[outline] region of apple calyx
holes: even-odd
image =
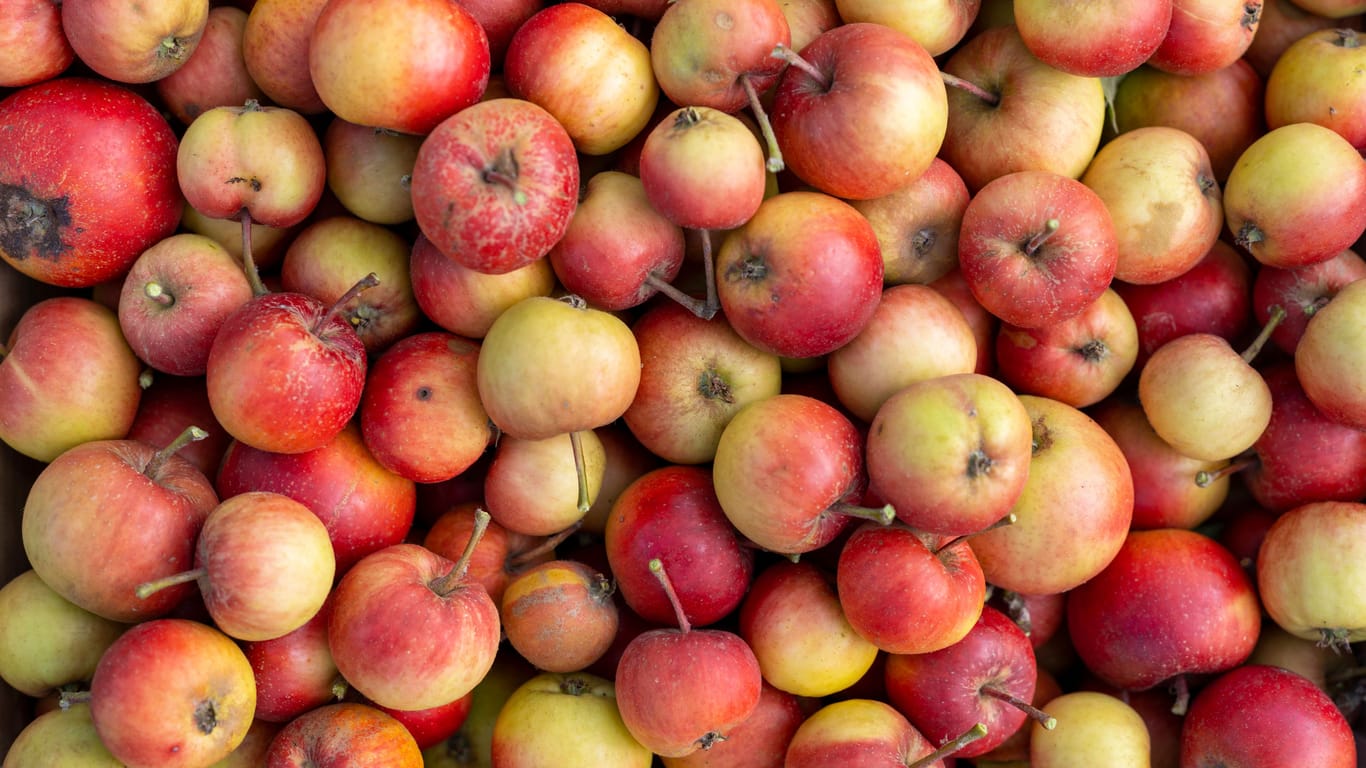
[[[208,437],[208,432],[201,428],[191,425],[184,430],[173,440],[154,454],[143,469],[143,474],[154,478],[171,456],[190,443],[199,441]]]
[[[1259,24],[1262,8],[1262,2],[1245,2],[1243,8],[1243,14],[1240,20],[1240,26],[1245,30],[1253,33]]]
[[[520,170],[519,163],[511,148],[505,148],[482,170],[481,177],[486,184],[503,186],[512,193],[513,201],[518,205],[524,205],[529,201],[524,191],[517,186]]]
[[[350,690],[350,685],[341,675],[337,675],[333,681],[329,689],[331,696],[337,701],[342,701]]]
[[[14,260],[23,260],[32,255],[48,261],[59,261],[71,248],[63,242],[62,234],[71,224],[70,202],[68,197],[38,198],[22,186],[0,183],[0,248]]]
[[[734,404],[735,400],[733,392],[728,382],[713,368],[709,367],[699,375],[697,388],[702,397],[708,400],[719,400],[727,404]]]
[[[157,49],[157,58],[163,60],[181,61],[185,58],[189,49],[188,39],[171,35],[162,39]]]
[[[1101,339],[1097,338],[1091,340],[1073,350],[1088,363],[1100,363],[1108,356],[1109,352],[1108,345]]]
[[[964,91],[991,106],[997,106],[1000,102],[1000,96],[966,79],[941,71],[941,78],[946,85]]]
[[[440,597],[446,597],[458,590],[464,582],[471,558],[491,519],[489,513],[481,508],[477,508],[474,514],[474,523],[470,536],[462,553],[449,572],[432,580],[428,584],[428,588]]]
[[[1278,304],[1269,308],[1270,316],[1258,335],[1240,355],[1244,361],[1250,364],[1266,343],[1275,329],[1285,318],[1287,314],[1283,307]]]
[[[1317,647],[1331,649],[1334,653],[1341,655],[1350,652],[1350,638],[1354,631],[1347,628],[1318,628],[1320,637],[1316,642]]]
[[[691,625],[685,614],[679,598],[661,560],[657,557],[651,559],[648,564],[648,568],[658,581],[665,593],[674,611],[680,631],[685,634],[691,631]]]
[[[589,686],[588,681],[581,677],[575,676],[570,676],[563,679],[560,683],[559,688],[562,694],[577,696],[583,695],[588,690]]]
[[[1032,237],[1023,247],[1024,253],[1028,256],[1033,257],[1037,250],[1052,236],[1057,232],[1060,227],[1060,221],[1055,218],[1051,218],[1046,221],[1043,229]]]
[[[349,303],[364,291],[379,284],[377,273],[371,272],[354,285],[335,302],[329,307],[328,311],[317,320],[310,330],[313,335],[320,336],[322,332],[331,321],[342,312],[344,306]],[[353,328],[356,323],[352,322]]]
[[[1251,250],[1252,245],[1265,241],[1265,232],[1253,222],[1249,221],[1243,223],[1235,234],[1234,238],[1237,245],[1245,250]]]
[[[177,585],[196,581],[206,575],[206,569],[202,567],[184,571],[140,584],[135,589],[136,596],[141,599],[146,599],[160,590]]]
[[[979,722],[963,734],[938,748],[931,753],[912,762],[906,764],[908,768],[927,768],[946,757],[950,756],[972,743],[986,736],[988,732],[987,726]]]
[[[1347,28],[1339,28],[1334,30],[1336,37],[1332,40],[1332,44],[1339,47],[1348,48],[1355,48],[1360,46],[1360,37],[1355,30]]]
[[[217,726],[216,712],[214,707],[212,701],[205,700],[198,703],[195,707],[193,716],[193,720],[197,729],[202,733],[206,735],[211,734]]]
[[[1057,720],[1042,710],[1000,688],[988,684],[979,688],[979,692],[1009,704],[1015,707],[1037,722],[1047,730],[1054,730],[1057,724]]]
[[[1250,451],[1241,457],[1236,457],[1223,467],[1213,470],[1201,470],[1196,473],[1194,480],[1196,485],[1201,488],[1205,488],[1217,481],[1255,465],[1259,460],[1255,452]]]

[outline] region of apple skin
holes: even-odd
[[[766,198],[745,225],[727,235],[716,257],[717,292],[721,307],[735,331],[757,348],[785,357],[809,358],[827,354],[851,340],[870,320],[881,294],[883,267],[878,241],[870,223],[848,203],[824,193],[798,190]]]
[[[573,560],[561,559],[535,565],[511,578],[499,604],[503,629],[510,645],[537,668],[549,672],[570,673],[585,669],[602,657],[612,645],[618,629],[618,609],[612,597],[615,587],[611,579],[586,564]]]
[[[738,117],[714,108],[691,106],[677,109],[667,114],[645,134],[640,147],[638,175],[650,205],[675,225],[697,229],[732,229],[740,226],[752,216],[766,195],[769,177],[765,170],[764,151],[751,129]]]
[[[1131,706],[1116,696],[1094,691],[1070,691],[1042,704],[1042,708],[1058,720],[1059,727],[1051,731],[1036,722],[1028,726],[1031,730],[1028,765],[1032,768],[1066,768],[1079,765],[1105,765],[1111,768],[1146,768],[1151,765],[1151,738],[1142,716]]]
[[[885,25],[905,34],[917,42],[932,56],[937,57],[951,50],[965,39],[982,6],[981,0],[903,0],[891,2],[884,0],[831,0],[838,13],[837,19],[846,22],[871,22]],[[794,48],[799,51],[803,48],[794,41]]]
[[[598,766],[602,768],[649,768],[654,756],[632,736],[623,723],[615,701],[615,686],[611,681],[585,672],[564,674],[542,673],[523,683],[510,694],[494,721],[491,746],[491,763],[506,768],[535,768],[549,764]]]
[[[309,71],[309,54],[311,34],[327,0],[253,0],[248,10],[249,15],[243,32],[242,53],[245,65],[252,80],[256,82],[272,103],[308,115],[322,113],[327,109],[318,94]]]
[[[1134,481],[1125,456],[1115,442],[1090,416],[1060,401],[1022,394],[1019,398],[1031,423],[1033,452],[1029,463],[1029,476],[1011,512],[1018,518],[1013,524],[974,535],[967,540],[989,581],[998,587],[1030,595],[1062,593],[1083,584],[1107,567],[1122,546],[1132,521]]]
[[[353,123],[418,135],[428,134],[443,120],[478,101],[487,86],[490,72],[490,54],[487,35],[477,20],[458,3],[441,0],[329,0],[317,17],[308,43],[308,71],[321,101],[334,115]]]
[[[226,449],[232,441],[213,416],[203,377],[153,376],[150,386],[143,390],[134,422],[126,436],[155,446],[169,445],[190,425],[199,426],[208,435],[183,447],[176,454],[187,459],[211,480],[215,477]]]
[[[783,692],[765,683],[762,688],[759,704],[751,715],[728,733],[726,740],[715,743],[707,750],[700,750],[689,755],[675,758],[660,758],[665,768],[781,768],[785,751],[793,735],[807,715],[802,700],[791,694]]]
[[[226,317],[254,296],[241,262],[215,241],[205,236],[191,233],[179,233],[158,242],[137,258],[124,278],[117,308],[120,326],[127,341],[141,360],[157,370],[177,376],[203,376],[213,340]]]
[[[853,765],[869,768],[900,768],[934,752],[935,746],[892,706],[882,701],[863,698],[852,698],[825,704],[810,715],[794,733],[785,755],[784,768],[816,768],[820,766]],[[936,761],[930,767],[941,768],[943,761]]]
[[[1281,54],[1299,39],[1318,30],[1340,28],[1361,31],[1361,18],[1335,19],[1307,11],[1290,0],[1264,0],[1257,32],[1243,57],[1264,80],[1269,76]]]
[[[957,266],[957,244],[962,215],[970,196],[961,176],[942,159],[935,157],[925,171],[913,181],[892,193],[872,199],[851,201],[852,205],[871,222],[879,240],[884,266],[884,284],[889,285],[908,283],[932,283]]]
[[[1293,672],[1267,665],[1248,664],[1224,673],[1199,691],[1193,701],[1182,728],[1180,758],[1182,765],[1257,765],[1298,764],[1337,768],[1350,768],[1357,765],[1357,746],[1351,727],[1331,698],[1305,678]]]
[[[1102,295],[1114,277],[1118,262],[1118,240],[1113,221],[1103,199],[1080,181],[1050,171],[1032,170],[1014,172],[998,177],[980,189],[965,208],[959,242],[960,268],[979,303],[1003,321],[1024,328],[1037,328],[1075,316]]]
[[[0,208],[27,211],[20,225],[7,222],[0,230],[0,259],[34,279],[61,287],[89,287],[123,274],[142,251],[175,232],[185,203],[176,176],[177,137],[167,121],[150,102],[127,87],[93,78],[75,76],[56,78],[13,91],[0,101],[0,129],[6,137],[6,150],[0,157]],[[108,146],[123,148],[111,155]],[[140,183],[129,186],[128,179],[139,179]]]
[[[1258,591],[1267,614],[1281,627],[1294,636],[1340,647],[1366,637],[1366,606],[1362,605],[1358,588],[1366,574],[1360,570],[1362,538],[1358,533],[1366,523],[1366,504],[1355,502],[1322,501],[1305,504],[1282,513],[1267,531],[1257,555],[1256,576]],[[1324,565],[1334,567],[1332,579],[1325,579],[1321,576]]]
[[[685,3],[667,2],[649,35],[649,53],[652,70],[666,99],[676,105],[706,107],[733,114],[751,103],[745,82],[759,95],[769,91],[783,70],[783,61],[770,55],[777,45],[790,45],[791,39],[786,17],[776,0],[758,0],[736,4],[706,0],[691,0]]]
[[[54,591],[31,569],[17,575],[0,588],[0,678],[14,689],[31,697],[43,696],[62,686],[88,680],[104,652],[128,628],[125,624],[100,617],[75,605]]]
[[[1098,678],[1122,690],[1145,690],[1178,675],[1222,672],[1242,664],[1255,648],[1261,626],[1261,608],[1250,580],[1232,554],[1215,540],[1196,532],[1177,528],[1131,532],[1110,564],[1094,578],[1070,591],[1067,608],[1068,633],[1080,658]]]
[[[467,267],[481,272],[506,273],[545,256],[567,229],[578,200],[579,166],[572,138],[550,112],[529,101],[512,98],[497,98],[473,104],[439,123],[421,144],[413,169],[411,187],[415,217],[420,230],[443,253]]]
[[[113,756],[100,740],[92,722],[89,703],[73,703],[66,709],[58,708],[39,714],[17,734],[7,751],[4,760],[5,768],[23,768],[48,764],[58,764],[68,768],[123,768],[123,764]]]
[[[523,23],[543,7],[541,0],[461,0],[461,4],[479,23],[486,33],[490,54],[490,71],[496,75],[503,70],[507,51],[512,38]]]
[[[976,192],[996,177],[1022,170],[1044,170],[1075,179],[1082,175],[1100,144],[1105,118],[1105,100],[1099,79],[1069,74],[1041,62],[1028,50],[1014,25],[985,29],[966,40],[943,65],[943,72],[973,82],[1000,98],[995,106],[958,88],[948,88],[949,125],[938,155],[958,171],[971,191]]]
[[[488,513],[507,530],[532,536],[549,536],[568,529],[581,521],[586,512],[579,507],[579,465],[583,470],[582,486],[589,506],[595,501],[605,474],[606,452],[594,429],[585,429],[576,434],[580,445],[577,459],[571,433],[562,433],[541,439],[525,439],[501,433],[493,449],[493,458],[484,476],[484,499]]]
[[[1310,318],[1344,286],[1366,277],[1366,262],[1354,251],[1348,249],[1327,260],[1311,265],[1290,269],[1264,267],[1257,270],[1252,286],[1252,306],[1257,322],[1265,325],[1269,319],[1272,306],[1280,305],[1286,314],[1272,332],[1271,341],[1284,352],[1293,355]]]
[[[181,68],[195,52],[205,28],[209,11],[209,0],[179,0],[135,7],[105,0],[65,0],[62,4],[62,28],[76,55],[82,62],[104,78],[123,83],[149,83],[164,78]]]
[[[413,217],[413,208],[408,183],[423,137],[377,130],[334,117],[323,131],[322,141],[327,167],[327,187],[348,211],[360,218],[378,224],[392,226],[410,222]]]
[[[263,768],[338,768],[361,764],[375,768],[420,768],[423,763],[421,753],[414,738],[398,720],[372,706],[351,702],[340,702],[315,709],[301,715],[282,728],[273,739]]]
[[[1041,0],[1022,0],[1014,3],[1014,21],[1025,44],[1040,60],[1065,72],[1088,77],[1112,77],[1126,74],[1145,62],[1160,46],[1168,31],[1172,17],[1172,0],[1131,0],[1083,5],[1067,8]]]
[[[343,573],[364,555],[403,540],[413,523],[416,505],[416,484],[384,468],[366,448],[359,427],[352,422],[321,448],[298,454],[265,452],[235,441],[228,447],[215,479],[215,487],[223,500],[249,491],[268,491],[285,495],[309,507],[326,526],[333,545],[337,574]]]
[[[944,140],[949,115],[944,83],[932,58],[921,45],[891,27],[873,23],[848,21],[820,35],[800,52],[801,57],[821,72],[829,83],[821,83],[800,67],[788,66],[779,77],[773,97],[771,123],[788,170],[818,190],[843,199],[868,199],[887,195],[915,180],[929,167]]]
[[[119,761],[129,766],[165,766],[171,768],[209,765],[225,757],[244,740],[253,718],[256,692],[250,663],[234,641],[211,626],[183,619],[162,618],[145,621],[130,628],[105,652],[90,683],[91,717],[102,742]]]
[[[10,332],[6,353],[0,359],[0,400],[6,404],[0,411],[0,440],[24,455],[48,463],[67,450],[92,440],[124,438],[134,421],[141,396],[138,380],[141,364],[123,336],[115,312],[89,299],[73,296],[54,296],[28,306]]]
[[[1362,369],[1364,352],[1362,319],[1366,312],[1366,279],[1358,279],[1340,290],[1334,298],[1310,319],[1297,347],[1294,359],[1298,378],[1306,394],[1318,409],[1334,421],[1361,429],[1366,429],[1366,383],[1359,374]]]
[[[1350,85],[1360,75],[1366,56],[1360,33],[1347,27],[1310,32],[1288,47],[1277,60],[1266,80],[1266,108],[1268,128],[1272,129],[1298,122],[1312,122],[1334,130],[1360,151],[1366,148],[1366,101],[1360,97],[1361,88]],[[1327,82],[1338,83],[1338,89],[1325,88]]]
[[[1259,25],[1262,0],[1173,0],[1171,21],[1165,37],[1145,63],[1170,73],[1186,76],[1205,74],[1225,67],[1240,59],[1250,45]]]
[[[294,630],[276,638],[242,643],[243,652],[251,663],[257,692],[255,719],[284,725],[307,711],[338,701],[341,678],[331,655],[327,638],[327,626],[331,613],[330,598],[309,620]]]
[[[167,110],[183,124],[187,125],[204,110],[219,106],[240,105],[251,99],[263,100],[265,94],[252,79],[246,68],[242,45],[248,14],[246,10],[232,6],[216,6],[209,8],[202,35],[192,54],[175,71],[155,81],[155,90]]]
[[[491,519],[479,540],[469,560],[467,574],[482,585],[496,604],[501,604],[504,591],[511,579],[523,570],[554,559],[554,551],[535,552],[544,539],[510,531]],[[476,511],[483,506],[481,502],[470,501],[454,504],[438,517],[427,530],[421,542],[427,549],[452,561],[458,560],[474,529]]]
[[[61,20],[61,7],[46,0],[21,0],[14,4],[0,28],[0,87],[17,88],[38,83],[54,78],[66,70],[74,61],[75,55],[63,31]]]
[[[473,696],[472,692],[447,704],[420,710],[400,710],[387,708],[371,703],[375,708],[399,721],[412,736],[420,749],[424,750],[449,739],[459,730],[468,716],[472,707]]]

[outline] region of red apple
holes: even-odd
[[[1250,45],[1258,27],[1262,4],[1262,0],[1173,0],[1170,25],[1161,43],[1146,61],[1149,65],[1170,73],[1186,76],[1205,74],[1230,65],[1239,59]]]
[[[1297,376],[1306,394],[1318,409],[1334,421],[1361,429],[1366,429],[1366,381],[1360,376],[1366,344],[1362,343],[1363,317],[1366,313],[1366,279],[1358,279],[1340,290],[1337,295],[1308,322],[1294,354]]]
[[[952,742],[940,751],[902,715],[887,702],[862,698],[853,698],[826,704],[811,714],[794,734],[786,752],[784,765],[788,768],[813,768],[838,764],[864,766],[868,768],[937,768],[943,765],[940,758],[955,751],[959,744]],[[985,727],[980,724],[961,739],[966,744],[985,734]]]
[[[1042,61],[1068,73],[1093,77],[1112,77],[1126,75],[1150,58],[1166,37],[1172,18],[1172,0],[1114,0],[1069,8],[1038,0],[1023,0],[1014,4],[1014,20],[1024,44]]]
[[[248,16],[247,10],[232,6],[215,6],[209,8],[202,34],[192,53],[175,71],[155,81],[155,90],[164,105],[182,124],[187,125],[202,112],[215,107],[240,105],[251,99],[261,100],[265,95],[248,73],[243,52],[243,42]]]
[[[969,201],[969,192],[958,172],[937,156],[925,171],[914,180],[892,193],[872,199],[851,201],[852,205],[869,220],[878,236],[884,265],[884,282],[889,285],[905,283],[932,283],[957,266],[958,236],[963,212]]]
[[[1366,262],[1352,250],[1348,249],[1325,261],[1292,269],[1264,267],[1257,270],[1252,285],[1252,307],[1258,323],[1268,323],[1273,305],[1282,307],[1287,315],[1272,332],[1271,341],[1283,351],[1293,355],[1309,319],[1330,300],[1344,286],[1366,277]]]
[[[110,0],[64,0],[62,4],[62,28],[78,58],[101,76],[121,83],[149,83],[168,76],[182,67],[196,50],[207,23],[209,0],[176,0],[158,3],[149,7],[134,7]]]
[[[558,284],[549,259],[537,259],[509,272],[498,274],[490,274],[471,269],[441,253],[424,235],[419,234],[415,239],[410,257],[410,277],[415,298],[426,317],[443,329],[471,339],[482,339],[495,319],[507,308],[528,296],[549,296]]]
[[[499,604],[503,629],[512,648],[537,668],[545,671],[568,673],[585,669],[606,654],[618,631],[618,610],[611,596],[615,587],[610,579],[589,566],[573,560],[556,560],[536,565],[518,574],[510,580]]]
[[[326,109],[313,83],[309,68],[309,51],[312,32],[327,0],[252,0],[242,42],[242,53],[248,73],[274,104],[306,114],[323,113]]]
[[[61,7],[46,0],[19,0],[0,26],[0,86],[10,88],[35,84],[55,77],[67,69],[74,61],[75,55],[63,31],[61,19]]]
[[[421,752],[414,738],[399,721],[375,707],[358,703],[342,702],[317,708],[294,719],[277,733],[266,756],[265,768],[342,768],[348,765],[362,764],[376,768],[420,768],[423,764]]]
[[[277,638],[242,643],[242,648],[252,667],[257,693],[255,716],[259,720],[275,723],[286,723],[308,711],[338,701],[345,693],[345,682],[340,676],[328,646],[327,626],[331,611],[330,599],[311,618],[298,628]]]

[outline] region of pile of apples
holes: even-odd
[[[1355,644],[1366,637],[1366,58],[1363,0],[588,0],[62,0],[0,2],[0,271],[0,339],[0,431],[7,474],[24,478],[5,514],[15,552],[0,593],[0,674],[16,707],[3,766],[530,766],[787,768],[1355,766],[1366,686]]]

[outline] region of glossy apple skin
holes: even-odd
[[[285,495],[308,506],[324,524],[333,543],[337,574],[343,573],[364,555],[403,540],[412,524],[416,506],[415,483],[382,467],[365,446],[358,427],[351,423],[320,449],[298,454],[285,454],[262,451],[236,441],[228,447],[214,484],[223,499],[249,491],[269,491]]]
[[[333,614],[329,622],[329,645],[341,674],[358,692],[382,706],[407,709],[423,709],[447,703],[468,693],[490,669],[500,642],[500,623],[497,607],[480,584],[463,578],[449,594],[438,594],[431,584],[450,573],[455,564],[417,544],[399,543],[367,555],[342,577],[334,592]]]
[[[1136,709],[1118,697],[1100,691],[1068,691],[1040,705],[1061,723],[1069,723],[1070,727],[1047,730],[1038,722],[1028,725],[1031,731],[1027,764],[1035,768],[1065,768],[1069,766],[1103,764],[1112,768],[1142,768],[1152,765],[1151,740],[1146,723]]]
[[[925,171],[914,180],[892,193],[872,199],[851,201],[852,205],[871,222],[879,240],[884,266],[884,281],[887,286],[904,283],[932,283],[957,267],[957,244],[962,215],[971,195],[958,172],[936,156]]]
[[[1034,1],[1015,3],[1014,17],[1017,28],[1027,47],[1042,61],[1061,70],[1082,76],[1111,77],[1125,74],[1145,62],[1157,49],[1165,37],[1171,22],[1172,0],[1133,0],[1085,5],[1068,8],[1053,3]]]
[[[546,551],[532,556],[531,550],[536,549],[545,539],[510,531],[491,519],[477,543],[468,564],[467,576],[483,585],[495,604],[501,604],[503,593],[512,578],[525,569],[554,559],[554,551]],[[466,546],[475,525],[475,511],[483,506],[481,501],[455,503],[437,518],[430,526],[421,542],[426,548],[452,561],[458,560]]]
[[[1363,579],[1360,531],[1366,526],[1366,504],[1355,502],[1322,501],[1305,504],[1281,514],[1267,531],[1257,554],[1256,565],[1257,587],[1267,614],[1281,627],[1297,637],[1338,646],[1348,642],[1356,642],[1366,635],[1366,614],[1361,603],[1359,586]],[[1333,578],[1325,580],[1321,575],[1325,566],[1332,568]]]
[[[965,542],[956,542],[936,552],[915,531],[900,525],[884,526],[866,522],[855,529],[840,549],[836,574],[837,590],[848,621],[860,635],[888,653],[912,654],[933,652],[951,646],[968,634],[980,615],[984,601],[985,581],[980,563]]]
[[[934,744],[949,742],[979,722],[987,726],[987,735],[955,753],[957,757],[965,758],[983,755],[1000,745],[1026,722],[1025,711],[982,691],[988,686],[1027,702],[1033,701],[1037,675],[1033,649],[1025,633],[1004,614],[989,606],[984,608],[977,622],[963,639],[951,646],[931,653],[911,655],[892,654],[888,657],[885,672],[888,700],[923,734]]]
[[[164,618],[141,622],[127,631],[104,655],[91,681],[91,715],[101,740],[119,761],[129,766],[156,765],[172,768],[208,765],[227,756],[245,737],[253,719],[256,694],[250,663],[235,642],[211,626],[188,620]]]
[[[336,687],[340,677],[330,651],[327,639],[327,624],[331,614],[331,601],[327,600],[318,612],[300,627],[277,638],[242,643],[242,648],[252,666],[257,692],[256,718],[271,723],[286,723],[308,711],[335,702],[339,691]]]
[[[97,616],[68,601],[46,584],[32,569],[20,573],[0,587],[0,676],[6,684],[25,695],[36,698],[47,695],[59,687],[88,680],[104,652],[128,628],[125,624]]]
[[[937,66],[923,47],[891,27],[867,22],[845,23],[821,34],[801,51],[801,57],[817,68],[830,83],[821,83],[799,67],[787,67],[779,78],[773,98],[771,123],[788,169],[816,189],[843,199],[869,199],[889,194],[917,179],[928,168],[944,141],[948,118],[947,94]]]
[[[1366,280],[1358,280],[1341,289],[1335,297],[1310,320],[1296,350],[1295,361],[1298,378],[1310,400],[1326,415],[1334,421],[1366,430],[1366,382],[1360,375],[1366,350],[1363,340],[1366,314]]]
[[[657,578],[649,571],[649,562],[656,557],[664,563],[688,621],[699,626],[711,625],[733,612],[744,597],[753,576],[754,554],[732,527],[717,499],[712,472],[705,467],[665,466],[642,475],[624,489],[608,516],[604,533],[607,560],[626,604],[641,617],[656,624],[671,624],[675,619],[674,610]]]
[[[880,247],[870,223],[848,203],[820,192],[792,191],[767,198],[743,227],[728,234],[716,256],[717,291],[721,307],[736,332],[758,348],[786,357],[805,358],[826,354],[848,342],[868,323],[881,295],[883,269]]]
[[[885,0],[826,0],[837,11],[836,22],[874,22],[894,28],[913,39],[931,55],[937,57],[953,48],[964,40],[981,10],[982,0],[902,0],[889,2]],[[793,3],[784,3],[785,7]]]
[[[402,710],[387,708],[372,704],[375,708],[399,721],[412,736],[420,749],[427,749],[452,737],[461,727],[471,711],[473,700],[473,693],[467,694],[447,704],[420,710]]]
[[[1031,170],[1006,174],[987,184],[971,199],[964,213],[959,243],[960,268],[978,301],[1001,320],[1021,327],[1036,328],[1073,317],[1101,296],[1114,277],[1118,261],[1118,242],[1113,222],[1102,198],[1079,181],[1050,171]],[[1060,224],[1047,238],[1036,242],[1052,220]]]
[[[479,102],[442,121],[428,136],[420,148],[414,166],[411,185],[415,217],[420,230],[443,254],[478,272],[501,273],[512,271],[546,255],[567,229],[578,200],[579,166],[571,136],[548,111],[528,101],[510,97]],[[510,178],[515,189],[487,180],[495,173]]]
[[[1293,355],[1309,319],[1344,286],[1366,277],[1366,262],[1354,251],[1348,249],[1327,260],[1310,265],[1289,269],[1264,267],[1257,270],[1252,286],[1252,308],[1258,324],[1265,325],[1269,319],[1272,307],[1278,305],[1285,311],[1286,315],[1272,332],[1271,341],[1283,351]]]
[[[1277,60],[1266,81],[1266,104],[1268,127],[1275,128],[1297,122],[1313,122],[1334,130],[1359,150],[1366,149],[1366,99],[1360,98],[1361,89],[1344,86],[1359,77],[1366,57],[1359,31],[1344,28],[1318,30],[1306,34],[1287,48]],[[1325,85],[1330,82],[1343,84],[1344,88],[1336,93]]]
[[[278,732],[266,756],[265,768],[341,768],[345,766],[361,764],[375,768],[420,768],[423,764],[421,753],[414,738],[399,721],[372,706],[348,701],[317,708],[297,717]]]
[[[442,329],[475,340],[482,339],[495,319],[507,308],[528,296],[548,296],[559,285],[549,259],[538,259],[507,273],[493,274],[475,271],[444,255],[422,234],[415,238],[410,256],[410,275],[415,298],[424,315]]]
[[[799,698],[765,683],[762,688],[759,703],[749,717],[729,732],[726,740],[715,743],[708,750],[700,750],[684,757],[661,759],[665,768],[781,768],[785,751],[793,735],[807,714]]]
[[[1069,635],[1081,659],[1100,679],[1120,689],[1143,690],[1181,674],[1222,672],[1243,663],[1255,646],[1261,625],[1261,609],[1250,580],[1231,553],[1216,541],[1196,532],[1176,528],[1131,532],[1111,563],[1094,578],[1070,591],[1067,616]]]
[[[1145,63],[1170,73],[1186,76],[1205,74],[1227,66],[1240,59],[1251,43],[1259,24],[1262,1],[1245,2],[1238,0],[1173,0],[1171,22],[1165,37]]]
[[[36,302],[23,311],[8,337],[6,354],[0,360],[0,398],[6,405],[0,412],[0,439],[21,454],[48,463],[67,450],[91,440],[124,438],[134,421],[141,396],[138,380],[141,364],[123,336],[114,312],[90,299],[74,296],[56,296]]]
[[[346,121],[417,135],[429,134],[441,121],[478,101],[487,86],[490,70],[490,54],[487,36],[479,22],[459,4],[437,0],[329,0],[317,17],[308,43],[308,70],[322,103],[333,113]]]
[[[7,15],[4,24],[0,26],[0,87],[17,88],[41,82],[55,77],[67,69],[75,59],[75,54],[63,31],[61,20],[61,6],[44,0],[20,0]]]
[[[1301,675],[1276,667],[1251,663],[1225,673],[1203,688],[1194,698],[1181,733],[1181,765],[1256,765],[1299,764],[1336,768],[1348,768],[1357,765],[1357,749],[1350,725],[1328,696]]]
[[[0,103],[0,129],[6,137],[6,150],[0,157],[0,202],[5,210],[28,210],[23,225],[8,223],[0,230],[0,259],[36,280],[63,287],[90,287],[124,273],[141,252],[175,231],[185,204],[176,177],[177,138],[167,121],[150,102],[125,86],[85,77],[59,77],[11,92]],[[109,146],[123,148],[111,155]],[[142,180],[130,187],[128,179]]]

